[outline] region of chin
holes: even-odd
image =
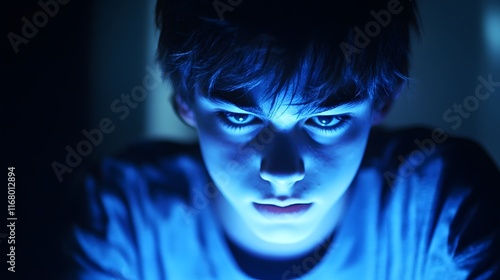
[[[309,226],[304,224],[300,225],[295,225],[293,226],[280,224],[270,225],[269,224],[263,226],[254,232],[256,236],[266,242],[276,244],[291,244],[298,243],[310,237],[314,229]]]

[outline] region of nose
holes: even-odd
[[[271,183],[276,188],[281,189],[281,192],[290,192],[289,188],[295,183],[303,179],[305,175],[304,164],[297,144],[292,135],[285,135],[276,133],[271,142],[267,144],[261,161],[260,172],[261,178]]]

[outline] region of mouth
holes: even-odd
[[[285,219],[290,219],[297,218],[307,212],[312,205],[312,203],[298,204],[292,204],[285,206],[279,206],[272,204],[265,204],[253,203],[258,212],[267,218],[274,220]]]

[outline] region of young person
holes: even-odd
[[[485,152],[474,142],[449,136],[439,129],[415,128],[391,131],[377,127],[408,79],[409,40],[412,27],[419,28],[415,1],[402,0],[326,2],[320,1],[258,1],[242,0],[214,1],[158,0],[156,13],[159,31],[158,61],[175,90],[173,104],[181,119],[198,131],[199,143],[191,145],[154,142],[135,146],[121,154],[105,158],[86,179],[80,215],[75,221],[69,241],[72,264],[67,276],[73,279],[457,279],[498,279],[500,272],[499,172]]]

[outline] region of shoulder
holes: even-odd
[[[414,232],[433,254],[434,262],[445,264],[447,268],[455,267],[467,272],[470,277],[483,277],[500,274],[500,199],[500,173],[496,165],[482,146],[473,140],[448,135],[442,129],[410,128],[401,130],[374,130],[371,141],[367,148],[367,156],[365,164],[375,165],[383,176],[384,184],[382,200],[387,207],[385,212],[391,227],[397,224],[405,226],[403,232]]]
[[[89,170],[72,201],[69,220],[70,227],[66,230],[64,238],[65,253],[68,257],[66,270],[70,274],[95,279],[130,278],[126,275],[134,275],[139,278],[146,279],[142,267],[148,267],[147,275],[158,275],[152,278],[164,278],[165,263],[152,263],[149,256],[167,256],[190,254],[185,249],[188,243],[192,248],[199,243],[195,234],[199,228],[202,215],[195,216],[191,207],[190,190],[207,179],[197,144],[186,145],[164,142],[145,142],[133,146],[117,154],[104,157]]]
[[[197,144],[180,144],[168,142],[144,142],[132,146],[116,154],[105,156],[87,170],[72,194],[71,219],[87,227],[104,230],[113,217],[123,217],[133,215],[137,217],[142,216],[147,217],[156,215],[169,216],[174,207],[183,207],[191,203],[191,190],[193,186],[206,183],[207,177],[206,173]]]
[[[155,141],[153,142],[142,142],[134,145],[116,154],[103,157],[100,161],[92,166],[88,173],[87,180],[93,180],[101,185],[100,187],[106,189],[111,190],[132,191],[140,186],[144,188],[146,185],[150,192],[162,192],[186,198],[189,190],[188,186],[192,184],[192,178],[194,174],[201,176],[204,170],[198,146],[197,144],[184,144],[162,141]]]
[[[412,127],[411,128],[397,129],[376,128],[372,131],[365,158],[365,164],[372,164],[376,163],[386,172],[390,172],[402,177],[408,177],[425,169],[437,161],[441,162],[442,170],[441,175],[450,177],[450,181],[460,181],[462,185],[471,183],[476,184],[487,179],[491,181],[500,182],[500,176],[498,168],[486,150],[478,143],[470,139],[455,136],[447,133],[442,128]]]
[[[408,186],[400,189],[401,194],[419,193],[420,198],[426,197],[434,203],[441,204],[452,201],[464,206],[468,200],[491,205],[500,204],[500,172],[495,163],[483,147],[475,141],[447,134],[440,128],[431,129],[423,127],[395,129],[377,129],[373,131],[371,140],[367,148],[367,154],[364,165],[376,166],[384,182],[385,198],[396,189],[396,186]]]

